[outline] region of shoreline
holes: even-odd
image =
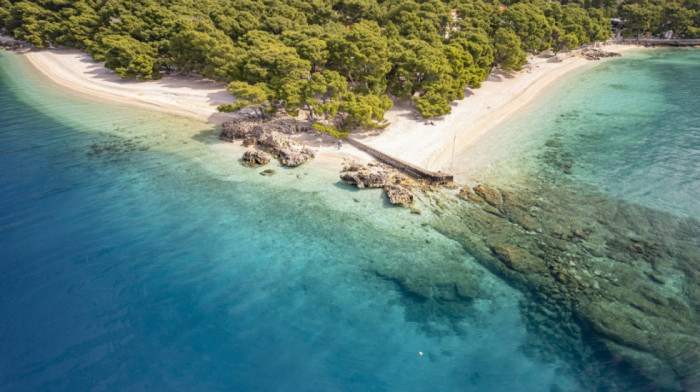
[[[425,125],[425,121],[404,101],[398,101],[385,115],[390,125],[382,131],[361,131],[353,137],[384,153],[425,169],[435,171],[448,171],[452,148],[457,155],[481,137],[511,118],[538,98],[556,81],[573,73],[591,68],[600,62],[587,60],[570,51],[548,59],[539,57],[530,58],[523,70],[512,74],[497,72],[491,74],[478,89],[465,89],[465,99],[452,103],[452,113],[432,120],[435,125]],[[231,101],[231,96],[225,89],[226,83],[195,76],[165,76],[161,79],[144,81],[124,80],[82,51],[63,49],[45,49],[19,52],[30,65],[52,83],[77,93],[107,101],[149,109],[186,117],[216,125],[234,117],[229,114],[220,113],[215,109],[219,104]],[[337,150],[334,141],[329,135],[303,135],[299,141],[319,150],[316,161],[340,164],[347,158],[364,162],[372,160],[368,154],[346,143],[341,150]],[[622,52],[641,49],[633,45],[603,45],[606,51]]]
[[[415,118],[409,105],[396,106],[389,111],[386,117],[392,123],[382,134],[362,139],[367,144],[388,154],[428,170],[448,172],[454,143],[454,154],[459,155],[480,138],[520,113],[544,94],[548,92],[548,88],[558,81],[594,67],[601,62],[588,60],[571,51],[551,58],[532,57],[522,70],[512,74],[497,72],[493,73],[484,81],[479,89],[465,89],[465,99],[452,103],[452,113],[432,120],[436,125],[425,125],[425,119]],[[621,53],[641,48],[622,45],[605,45],[603,50]],[[416,140],[421,140],[420,147],[414,145]],[[557,58],[561,61],[550,61]]]

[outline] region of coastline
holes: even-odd
[[[448,170],[454,142],[454,151],[458,154],[491,130],[498,126],[541,96],[552,83],[564,77],[594,66],[600,62],[587,60],[573,53],[565,53],[552,58],[531,58],[523,70],[513,74],[495,73],[489,76],[479,89],[465,89],[465,99],[454,102],[451,114],[433,120],[434,125],[428,125],[404,102],[398,102],[385,115],[390,124],[384,131],[367,131],[354,136],[360,141],[382,152],[428,170]],[[217,125],[231,118],[230,114],[219,113],[216,108],[219,104],[232,101],[225,84],[200,77],[184,76],[165,76],[159,80],[137,81],[123,80],[85,53],[77,50],[50,49],[20,52],[28,63],[54,84],[77,93],[107,101],[170,113]],[[372,160],[370,156],[346,143],[340,151],[336,149],[334,141],[324,135],[305,135],[301,141],[319,150],[316,161],[341,164],[344,159],[353,159],[365,162]],[[624,45],[605,45],[605,51],[624,52],[640,48]]]
[[[366,138],[364,142],[375,148],[413,164],[434,171],[448,171],[454,143],[454,153],[457,155],[490,131],[502,124],[542,96],[554,82],[594,67],[601,62],[588,60],[572,52],[558,55],[549,59],[538,57],[530,58],[523,70],[512,74],[493,73],[483,82],[480,89],[465,89],[465,99],[454,102],[451,114],[433,120],[435,125],[425,125],[425,120],[414,116],[409,106],[396,106],[387,113],[387,120],[392,123],[382,134]],[[620,53],[640,49],[636,47],[620,45],[604,45],[604,50]],[[422,141],[417,145],[416,140]]]
[[[498,187],[480,188],[483,195],[495,194],[493,205],[480,200],[474,187],[470,187],[473,201],[462,200],[452,192],[440,190],[434,193],[455,196],[450,198],[437,195],[444,206],[436,202],[431,208],[424,208],[428,213],[415,217],[400,209],[382,209],[378,192],[350,192],[346,186],[329,186],[328,177],[320,178],[315,169],[308,168],[312,175],[303,178],[306,168],[289,170],[281,169],[272,181],[258,175],[255,171],[240,167],[236,161],[241,152],[234,144],[216,142],[215,147],[197,140],[182,148],[183,152],[198,152],[183,159],[178,156],[170,157],[169,161],[180,161],[185,166],[151,165],[138,150],[124,151],[120,162],[110,160],[120,155],[110,153],[92,158],[82,154],[82,149],[76,150],[71,139],[65,139],[68,143],[57,143],[48,124],[39,122],[11,139],[21,140],[27,146],[40,145],[45,146],[43,151],[32,148],[17,149],[25,158],[15,160],[36,167],[44,156],[58,156],[65,165],[40,165],[34,181],[22,170],[12,170],[20,176],[19,183],[41,184],[27,193],[27,207],[10,209],[15,210],[36,211],[36,205],[41,203],[45,190],[57,189],[60,197],[65,186],[53,185],[52,181],[69,175],[67,184],[88,182],[82,178],[94,176],[76,175],[73,167],[80,165],[85,168],[85,173],[92,173],[101,160],[108,160],[105,166],[119,168],[109,171],[117,176],[103,175],[95,176],[107,187],[115,190],[105,202],[106,208],[93,208],[102,200],[75,196],[76,207],[67,206],[48,198],[46,202],[49,219],[57,212],[63,212],[69,217],[80,213],[77,227],[85,227],[88,240],[93,231],[103,230],[106,245],[99,241],[95,254],[111,254],[119,264],[125,259],[137,260],[133,267],[121,265],[115,276],[121,283],[124,271],[143,270],[143,262],[139,256],[147,253],[138,248],[132,253],[138,257],[125,258],[122,252],[104,252],[105,246],[110,249],[127,249],[143,243],[154,249],[152,260],[164,260],[163,268],[149,268],[159,275],[175,267],[191,264],[193,256],[205,261],[196,264],[193,268],[209,271],[212,264],[212,276],[218,276],[227,271],[241,272],[243,279],[257,276],[270,277],[269,263],[279,264],[281,281],[292,282],[289,287],[302,287],[298,298],[307,298],[309,291],[303,284],[295,284],[294,275],[285,275],[289,271],[302,273],[299,282],[323,282],[315,292],[322,298],[334,297],[336,282],[329,280],[324,266],[335,267],[336,263],[328,263],[327,259],[335,259],[358,252],[359,257],[348,257],[345,265],[363,267],[385,261],[390,268],[377,269],[382,282],[391,284],[389,291],[379,292],[379,296],[394,295],[405,304],[405,312],[400,308],[395,312],[380,311],[378,317],[371,319],[374,323],[360,323],[369,326],[368,333],[350,332],[348,342],[355,344],[357,336],[377,336],[371,330],[377,325],[384,326],[391,337],[400,333],[399,346],[425,347],[436,353],[443,348],[431,340],[414,342],[401,326],[408,324],[412,330],[421,317],[402,319],[403,314],[413,315],[409,310],[416,309],[426,324],[437,325],[430,317],[441,308],[437,306],[444,303],[452,307],[461,297],[440,295],[454,293],[471,280],[477,281],[490,298],[501,298],[501,292],[493,290],[492,286],[481,283],[482,276],[454,268],[473,258],[453,258],[449,250],[461,248],[478,257],[477,262],[493,271],[498,271],[499,281],[511,282],[529,295],[506,310],[516,319],[522,319],[530,328],[523,339],[503,340],[517,330],[509,324],[499,323],[487,313],[477,321],[489,331],[496,325],[505,328],[494,331],[495,340],[513,348],[518,353],[526,352],[530,358],[558,358],[573,364],[571,372],[605,382],[599,389],[628,389],[614,384],[620,356],[589,358],[588,342],[594,348],[599,348],[606,342],[611,342],[613,347],[620,342],[624,343],[619,351],[640,363],[651,363],[649,369],[642,368],[639,372],[668,380],[667,375],[681,374],[684,369],[693,368],[693,355],[683,355],[692,344],[697,333],[690,335],[691,340],[680,338],[676,331],[679,324],[676,318],[681,313],[678,303],[689,303],[686,287],[695,287],[682,282],[683,271],[670,255],[677,255],[687,249],[690,256],[695,253],[689,228],[697,225],[679,224],[671,217],[592,192],[575,192],[570,188],[547,182],[544,177],[532,177],[543,185],[538,188],[518,188]],[[187,122],[183,117],[144,111],[146,118],[153,115],[151,127],[143,126],[140,133],[152,136],[153,145],[159,146],[161,142],[179,146],[181,140],[171,136],[172,127],[167,123]],[[458,354],[427,363],[433,363],[431,371],[444,368],[444,363],[474,358],[486,363],[485,367],[493,369],[489,362],[483,361],[483,351],[468,351],[443,337],[445,332],[437,337],[447,348]],[[135,227],[143,241],[134,241],[133,237],[121,247],[111,225],[102,229],[100,221],[108,222],[115,217],[128,219],[135,218],[141,220],[122,225],[128,228]],[[237,186],[219,181],[203,181],[209,177],[201,174],[202,163],[215,164],[223,168],[223,176],[239,177]],[[202,243],[208,248],[199,253],[174,253],[184,258],[162,257],[163,242],[150,240],[166,236],[179,240],[173,246],[177,249],[202,249]],[[368,304],[342,292],[338,298],[346,298],[348,302],[334,303],[353,318],[366,309]],[[606,67],[601,67],[587,74],[567,74],[545,90],[559,91],[558,85],[585,82],[588,76]],[[43,87],[41,82],[46,80],[38,75],[30,80],[40,82],[25,90],[41,97],[50,96],[59,90],[50,83]],[[133,127],[107,111],[103,111],[103,124]],[[470,324],[466,324],[464,339],[460,336],[459,341],[483,341],[472,337],[479,335]],[[66,244],[93,244],[89,240],[75,242],[70,237],[58,239],[56,249],[65,249]],[[237,275],[229,279],[211,279],[207,276],[187,280],[194,282],[194,291],[199,294],[197,283],[205,280],[237,282]],[[63,106],[59,99],[55,103],[67,116],[84,116],[83,112],[73,111],[71,105]],[[479,147],[488,143],[488,139],[501,139],[499,134],[503,128],[498,127],[487,137],[479,137]],[[26,236],[27,232],[42,233],[42,226],[11,232],[24,239],[37,236]],[[407,232],[401,225],[389,227],[386,222],[403,222],[391,218],[398,215],[410,222]],[[366,223],[372,219],[383,222],[378,227],[387,229],[373,232],[361,230],[371,226]],[[487,309],[480,297],[470,297],[463,301],[468,306],[474,304],[482,309]],[[580,324],[596,326],[585,331],[596,331],[595,339],[587,339],[590,335],[578,333]],[[248,256],[252,269],[241,269],[241,263],[233,257],[241,255]],[[142,204],[125,197],[130,188],[144,197]],[[543,95],[537,95],[536,103],[520,107],[518,111],[529,111],[541,105]],[[675,360],[689,365],[671,369],[661,368],[661,364]],[[268,240],[269,235],[293,233],[292,240]],[[658,189],[677,189],[665,181],[649,181]],[[269,298],[270,294],[261,291],[260,296],[251,300],[262,309],[269,305],[264,302],[258,303],[259,298]],[[114,105],[115,112],[143,112],[124,105]],[[22,116],[20,111],[8,110],[11,126],[13,117],[24,120],[32,116]],[[143,230],[154,227],[161,230],[158,237],[142,235]],[[248,212],[255,218],[247,221],[237,219],[238,210]],[[180,199],[182,194],[191,194],[186,203],[170,203],[168,198]],[[403,363],[408,356],[401,350],[388,355],[392,358],[402,354],[396,363]],[[158,210],[158,205],[169,206],[160,217],[145,214]],[[290,192],[294,182],[306,188],[301,195]],[[228,148],[236,152],[215,155],[208,150]],[[229,291],[213,290],[206,298],[218,298]],[[131,165],[138,170],[139,176],[134,176],[121,169]],[[84,262],[74,266],[75,257],[64,251],[74,268],[92,264]],[[119,214],[113,210],[114,206],[136,206]],[[434,230],[439,230],[423,243],[423,231]],[[267,259],[257,256],[272,249],[276,255]],[[597,88],[608,85],[597,80],[585,85]],[[321,208],[327,202],[342,212],[333,214],[332,209]],[[271,281],[262,279],[261,290],[269,290]],[[650,342],[652,348],[637,352],[636,347]],[[168,188],[149,188],[151,184],[160,183],[170,184]],[[168,225],[159,224],[166,217],[172,217],[175,224]],[[214,141],[214,130],[210,126],[206,141]],[[336,167],[310,162],[330,172]],[[10,245],[26,249],[33,249],[22,241],[18,246],[9,241]],[[108,101],[94,100],[102,108],[109,108]],[[384,234],[404,235],[395,242]],[[297,316],[298,307],[291,307],[291,321]],[[426,291],[428,300],[412,301]],[[480,346],[492,350],[494,343],[490,340]],[[632,175],[631,179],[640,183],[649,179]],[[495,147],[505,151],[506,142],[494,143]],[[221,262],[212,263],[209,258],[221,255]],[[310,258],[319,259],[318,264],[309,264],[305,260]],[[186,135],[193,130],[184,126],[180,135]],[[298,261],[290,256],[298,252],[304,256]],[[417,294],[403,300],[403,291]],[[292,297],[288,291],[282,291],[284,301]],[[531,126],[532,132],[543,133],[541,127]],[[229,358],[230,348],[225,348],[222,358]],[[319,274],[308,278],[305,271],[315,271]],[[386,320],[386,314],[394,314],[391,325]],[[43,227],[60,219],[39,222]],[[691,258],[685,271],[694,271]],[[293,244],[288,248],[277,248],[275,244]],[[169,141],[157,135],[168,131]],[[598,389],[589,384],[580,389],[593,390]],[[366,276],[364,269],[358,281],[363,283]],[[182,278],[182,274],[172,275],[177,283]],[[363,240],[373,240],[376,246],[367,245]],[[659,319],[658,314],[669,320],[670,325]],[[648,353],[656,350],[662,353],[657,357]],[[565,368],[558,366],[558,374],[564,374]],[[547,100],[559,93],[546,93]],[[170,291],[173,285],[158,285]],[[376,353],[369,349],[370,358],[376,358]],[[188,121],[196,126],[205,126],[196,121]],[[533,374],[532,367],[528,367],[525,374]],[[435,249],[435,253],[425,252],[424,248]],[[61,232],[75,233],[69,229],[62,228]],[[637,325],[645,325],[645,330],[639,331]],[[185,286],[183,291],[192,292],[192,288]],[[236,197],[253,202],[245,204]],[[315,181],[315,189],[306,184]],[[542,384],[538,368],[538,385]],[[598,365],[609,372],[598,371]],[[288,204],[275,204],[278,199]],[[418,305],[409,309],[411,301]],[[198,207],[190,216],[191,207]],[[427,224],[424,229],[418,218]],[[163,276],[157,276],[159,282],[163,282]],[[138,290],[123,290],[140,294]],[[268,309],[280,309],[272,304]],[[112,140],[101,135],[98,139]],[[521,117],[517,117],[513,122],[519,123]],[[318,325],[306,323],[313,329]],[[518,362],[528,363],[516,356]],[[70,153],[61,154],[63,148]],[[315,248],[313,240],[321,246]],[[632,61],[622,61],[633,66]],[[660,157],[668,154],[652,154]],[[337,172],[331,176],[337,180]],[[210,206],[222,206],[213,210]],[[229,303],[221,306],[231,308]],[[656,143],[659,138],[650,138]],[[398,282],[404,286],[393,286]],[[547,269],[540,269],[544,263]],[[189,241],[191,234],[195,240]],[[95,269],[87,269],[88,274]],[[42,298],[52,298],[49,294]],[[27,64],[23,61],[14,64]],[[50,239],[56,236],[45,235]],[[312,268],[301,268],[308,265]]]

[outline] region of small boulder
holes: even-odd
[[[342,171],[344,172],[355,171],[359,171],[363,166],[354,161],[351,161],[350,163],[344,166]]]
[[[383,187],[391,183],[388,173],[383,170],[369,170],[366,169],[354,172],[346,172],[341,175],[341,180],[350,184],[355,185],[359,188],[363,188],[367,187],[372,188],[376,188]]]
[[[266,131],[261,134],[258,139],[258,143],[262,146],[276,151],[280,151],[291,146],[290,142],[286,135],[276,131]]]
[[[281,162],[284,166],[295,167],[299,166],[315,156],[315,153],[310,148],[306,147],[302,148],[298,148],[298,146],[284,148],[278,151]]]
[[[388,197],[390,202],[395,205],[407,206],[413,203],[414,197],[412,193],[406,188],[401,186],[395,185],[385,185],[384,189]]]
[[[255,166],[264,165],[270,162],[270,155],[263,151],[255,150],[248,150],[244,153],[243,158],[244,164],[250,166]]]
[[[238,120],[233,121],[229,121],[222,124],[222,131],[220,135],[220,139],[226,141],[233,142],[237,138],[244,138],[250,134],[252,126],[250,122]]]

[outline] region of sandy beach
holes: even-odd
[[[225,89],[226,84],[199,77],[181,76],[167,76],[159,80],[139,81],[121,79],[111,70],[104,67],[103,63],[95,61],[86,53],[76,50],[31,50],[23,53],[33,66],[49,79],[64,88],[100,99],[138,106],[143,108],[159,110],[208,122],[219,123],[225,119],[225,115],[217,112],[216,107],[222,103],[230,102],[232,97]]]
[[[456,156],[486,133],[495,128],[532,103],[556,81],[566,76],[595,66],[601,62],[588,60],[573,53],[564,53],[551,58],[531,57],[527,65],[519,72],[508,74],[497,72],[491,74],[482,84],[480,89],[465,89],[465,99],[455,102],[449,115],[432,120],[432,124],[426,124],[409,105],[397,105],[388,112],[386,118],[392,124],[379,135],[367,137],[364,142],[388,154],[430,170],[448,172],[453,147]],[[637,48],[623,45],[605,45],[604,50],[618,53]]]
[[[599,63],[568,53],[552,58],[532,58],[522,71],[512,74],[494,73],[477,89],[465,89],[465,99],[453,103],[452,114],[432,120],[435,125],[429,125],[406,103],[398,103],[385,115],[390,124],[384,131],[361,132],[356,138],[378,150],[426,169],[448,171],[452,148],[458,154],[485,134],[531,103],[555,81],[571,73],[592,67]],[[219,124],[232,116],[216,112],[219,104],[231,101],[231,97],[225,89],[226,84],[199,77],[181,76],[166,76],[159,80],[139,81],[124,81],[80,50],[36,50],[23,52],[28,62],[49,79],[61,87],[104,100],[172,113],[215,124]],[[345,158],[366,161],[369,156],[347,144],[338,152],[332,139],[320,136],[305,140],[320,151],[317,159],[337,161]],[[619,52],[636,49],[630,46],[606,45],[604,50]]]

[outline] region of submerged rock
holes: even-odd
[[[405,311],[404,316],[408,321],[415,322],[429,334],[438,335],[460,334],[464,331],[463,319],[470,317],[478,317],[478,311],[473,308],[476,299],[488,298],[490,293],[482,284],[484,280],[483,273],[470,267],[457,257],[450,257],[447,249],[445,257],[433,260],[422,260],[412,259],[398,260],[394,259],[376,260],[368,266],[369,270],[396,285],[402,295],[399,300],[403,303]]]
[[[464,188],[456,198],[442,200],[449,207],[438,209],[441,215],[435,222],[435,228],[461,243],[485,266],[524,292],[523,315],[531,334],[525,350],[546,358],[560,356],[569,362],[587,390],[639,390],[640,386],[652,391],[683,391],[700,390],[700,273],[698,266],[700,227],[696,221],[678,217],[608,198],[592,190],[558,188],[532,182],[525,188],[498,189],[492,186],[477,186],[474,191]],[[631,374],[630,378],[621,378],[620,374]]]
[[[485,185],[476,185],[473,189],[476,194],[483,198],[486,202],[495,207],[501,206],[502,201],[501,196],[498,190],[494,188],[491,188]]]
[[[493,252],[510,268],[519,272],[543,274],[548,272],[544,262],[541,258],[535,256],[526,250],[514,245],[499,245],[493,248]]]
[[[355,185],[359,188],[383,188],[389,200],[392,204],[406,207],[414,202],[414,196],[410,189],[412,183],[406,176],[395,170],[389,169],[380,164],[376,164],[360,165],[353,161],[344,167],[343,172],[340,176],[340,179],[348,184]]]
[[[552,139],[549,139],[545,144],[545,146],[549,147],[558,148],[562,147],[562,143],[560,141]]]

